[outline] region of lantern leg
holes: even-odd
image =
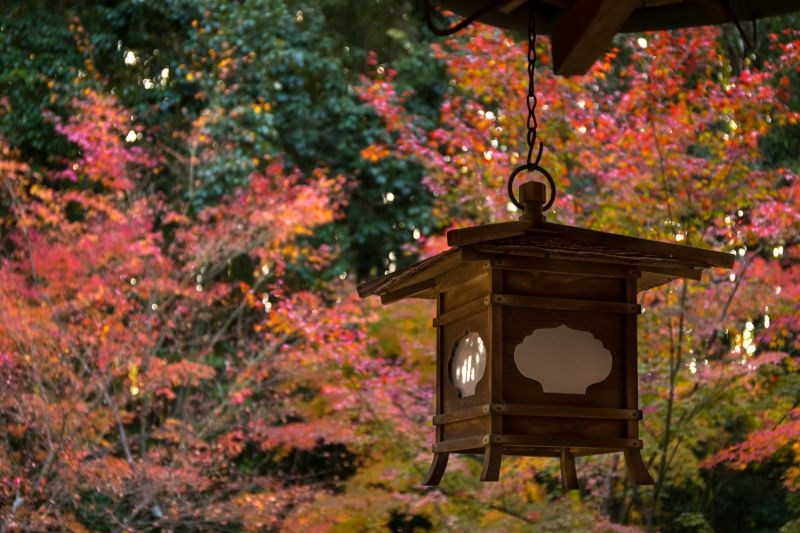
[[[624,452],[625,459],[628,470],[634,483],[638,485],[654,485],[654,480],[648,470],[642,458],[640,449],[625,449]]]
[[[430,469],[423,483],[426,486],[435,486],[439,484],[444,473],[448,462],[449,453],[443,452],[435,452]]]
[[[574,456],[567,448],[563,448],[561,452],[561,458],[560,462],[561,470],[562,487],[565,492],[573,490],[579,490],[579,485],[576,470]]]
[[[498,481],[499,479],[502,456],[502,448],[496,444],[488,444],[485,449],[484,456],[482,473],[480,479],[482,481]]]

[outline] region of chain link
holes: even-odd
[[[527,39],[528,48],[527,61],[528,82],[527,105],[528,114],[527,121],[527,142],[528,146],[527,163],[516,168],[512,173],[507,184],[508,196],[513,205],[524,211],[526,207],[514,196],[514,181],[517,175],[523,172],[538,172],[546,179],[550,189],[549,200],[542,205],[541,210],[546,212],[552,205],[556,196],[556,188],[555,183],[550,173],[539,164],[541,159],[544,147],[543,143],[537,140],[537,129],[538,123],[535,115],[537,102],[534,79],[537,59],[536,45],[535,41],[537,36],[535,14],[535,0],[527,0],[528,16]],[[538,152],[534,159],[534,151]],[[538,141],[538,151],[535,149]]]
[[[528,80],[527,107],[528,111],[527,126],[527,142],[528,146],[527,165],[538,165],[542,155],[543,145],[540,141],[537,157],[533,159],[534,148],[537,140],[537,132],[538,122],[535,114],[537,102],[535,90],[535,70],[537,59],[537,55],[535,43],[537,35],[536,28],[536,19],[534,9],[535,0],[528,0],[528,11],[529,11],[527,32],[528,46],[527,62]]]

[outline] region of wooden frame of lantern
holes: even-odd
[[[732,267],[734,257],[729,254],[549,223],[543,218],[544,184],[530,181],[519,188],[525,211],[520,221],[455,230],[448,233],[449,250],[406,268],[359,285],[360,296],[380,295],[383,304],[414,297],[436,299],[437,312],[433,324],[437,330],[434,459],[424,484],[437,485],[445,471],[449,453],[484,453],[481,481],[497,481],[503,455],[546,456],[560,457],[564,489],[578,489],[574,457],[623,451],[632,480],[639,485],[653,482],[641,456],[642,443],[638,431],[642,414],[638,407],[637,340],[637,293],[680,277],[700,279],[704,267]]]

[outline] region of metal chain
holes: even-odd
[[[546,211],[552,206],[556,196],[556,188],[555,183],[550,173],[539,164],[541,159],[544,147],[542,142],[538,140],[538,150],[534,159],[534,154],[537,142],[537,129],[538,123],[535,115],[537,100],[534,81],[537,58],[535,43],[537,35],[534,6],[536,0],[528,0],[528,25],[527,29],[528,45],[527,63],[528,79],[527,108],[528,112],[527,125],[527,137],[528,151],[526,164],[519,166],[511,173],[507,185],[509,199],[517,208],[524,211],[526,207],[514,196],[514,179],[523,172],[538,172],[545,178],[550,188],[549,198],[541,207],[541,211]]]
[[[536,20],[534,9],[535,0],[528,0],[528,11],[529,11],[527,32],[528,44],[527,64],[528,78],[527,109],[528,109],[527,128],[527,142],[528,146],[527,165],[538,165],[542,155],[543,145],[540,141],[538,153],[534,161],[533,157],[534,148],[537,140],[537,128],[538,124],[535,113],[537,103],[537,99],[535,91],[535,70],[537,59],[537,54],[535,45],[535,41],[537,36],[536,27]]]

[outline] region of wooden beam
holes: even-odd
[[[505,4],[500,6],[500,11],[505,14],[509,14],[516,9],[526,2],[528,0],[510,0]]]
[[[431,278],[411,284],[406,284],[401,287],[391,290],[381,294],[381,302],[385,305],[400,300],[414,297],[429,298],[433,298],[435,294],[432,290],[435,286],[436,278]]]
[[[721,17],[718,9],[709,10],[702,2],[720,3],[730,7],[740,21],[779,16],[800,11],[800,2],[796,0],[639,0],[633,13],[617,32],[624,33],[673,29],[731,22],[730,16]],[[527,9],[524,2],[517,0],[507,0],[496,8],[490,10],[479,18],[480,22],[499,27],[524,32],[527,27]],[[573,0],[536,0],[537,30],[540,35],[552,35],[553,28],[562,16],[562,12],[574,3]],[[455,12],[466,17],[487,4],[487,0],[431,0],[432,4]]]
[[[613,37],[639,4],[639,0],[577,0],[572,6],[561,14],[552,33],[552,50],[555,73],[561,75],[573,75],[584,74],[591,66],[607,49]]]

